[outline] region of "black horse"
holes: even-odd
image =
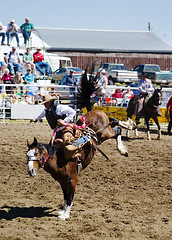
[[[144,103],[142,111],[142,116],[144,117],[147,128],[147,139],[150,140],[151,140],[150,136],[149,123],[150,118],[152,118],[155,122],[158,128],[158,138],[156,139],[160,139],[161,134],[160,127],[158,120],[158,116],[160,116],[158,109],[161,104],[161,97],[162,99],[161,91],[161,87],[160,89],[156,88],[152,96]],[[134,115],[136,111],[136,107],[139,99],[139,96],[134,96],[130,101],[128,105],[127,112],[127,117],[130,118]]]

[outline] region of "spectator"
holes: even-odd
[[[45,71],[46,75],[49,75],[49,67],[48,63],[43,62],[44,58],[43,54],[39,51],[43,50],[39,47],[37,47],[37,53],[36,51],[33,55],[34,61],[36,68],[41,74],[42,75],[44,75],[44,71],[43,71],[42,67],[45,67]]]
[[[23,61],[26,66],[27,70],[29,68],[31,68],[33,69],[33,73],[35,77],[36,75],[36,71],[35,64],[33,62],[33,56],[30,52],[30,48],[29,47],[25,50],[27,51],[23,54]]]
[[[2,23],[0,21],[0,36],[2,36],[1,45],[5,45],[4,40],[5,42],[5,33],[2,31],[3,29]]]
[[[12,82],[13,80],[13,84],[23,84],[23,79],[20,73],[21,72],[16,72],[16,75],[14,76]]]
[[[123,95],[122,91],[120,91],[122,90],[118,88],[118,90],[117,88],[113,94],[112,92],[112,104],[113,106],[117,104],[119,102],[118,99],[122,99]]]
[[[27,18],[29,17],[25,18],[25,23],[24,23],[20,26],[20,30],[21,29],[23,33],[24,41],[25,47],[27,43],[27,39],[28,41],[30,36],[31,36],[31,32],[35,30],[34,25],[33,24],[29,22],[29,18]]]
[[[10,74],[13,75],[14,75],[14,66],[17,70],[17,72],[21,72],[21,67],[20,62],[21,64],[18,52],[16,51],[16,47],[12,47],[12,51],[9,52],[5,57],[5,61],[10,70]]]
[[[9,73],[9,69],[6,68],[2,77],[2,83],[5,84],[12,84],[13,83],[12,80],[11,75]],[[12,90],[11,86],[8,87],[7,85],[6,90],[7,94],[11,93],[11,88]]]
[[[172,98],[171,96],[167,104],[167,115],[169,110],[169,119],[168,130],[168,134],[171,135],[172,121]]]
[[[10,39],[11,37],[15,37],[17,42],[17,45],[20,46],[19,43],[18,31],[17,30],[17,25],[16,25],[14,20],[10,20],[12,21],[7,25],[7,29],[6,33],[7,37],[7,45],[10,46]]]
[[[27,72],[24,77],[24,84],[30,84],[34,83],[34,76],[31,71],[31,68],[29,68],[28,67]]]
[[[123,94],[122,97],[126,100],[130,100],[134,95],[133,91],[129,88],[127,88],[124,92],[123,90]]]
[[[66,85],[71,86],[76,86],[77,79],[76,79],[74,75],[74,71],[72,70],[70,70],[70,74],[67,76],[66,81]]]
[[[4,58],[4,54],[0,51],[0,69],[2,72],[3,74],[5,69],[6,67],[6,66]]]
[[[43,87],[39,86],[38,85],[38,89],[34,92],[34,98],[35,104],[37,104],[41,103],[43,99],[42,99],[45,94],[46,96],[47,92]]]
[[[32,105],[34,104],[34,97],[32,92],[28,91],[26,91],[25,100],[26,103]]]
[[[20,73],[21,72],[16,72],[16,74],[13,78],[12,80],[13,84],[23,84],[23,78]],[[23,88],[21,85],[20,90],[20,94],[23,94]],[[11,89],[15,90],[17,88],[15,86]]]
[[[106,72],[105,70],[104,70],[101,71],[101,72],[98,73],[97,88],[98,86],[97,95],[99,97],[98,104],[100,107],[101,102],[100,100],[104,101],[105,100],[105,96],[107,84],[107,77],[105,76]],[[102,72],[102,71],[104,72],[103,73],[102,75]]]

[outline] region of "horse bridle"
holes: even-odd
[[[41,167],[43,168],[44,167],[44,163],[48,160],[49,156],[49,153],[45,159],[44,153],[45,155],[44,151],[42,151],[40,156],[38,158],[37,153],[38,152],[34,152],[37,154],[35,155],[34,153],[34,156],[28,156],[27,154],[28,163],[29,161],[38,162]],[[33,149],[28,150],[30,151]]]

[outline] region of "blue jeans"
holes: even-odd
[[[7,38],[7,42],[9,45],[10,41],[11,36],[12,37],[16,37],[17,44],[19,44],[19,40],[18,33],[16,32],[14,33],[6,32]]]
[[[24,43],[25,44],[26,44],[28,39],[29,39],[29,38],[31,34],[32,33],[25,30],[23,31]]]
[[[5,39],[5,33],[4,32],[0,32],[0,36],[2,36],[2,39],[1,44],[4,43]]]
[[[40,62],[36,62],[35,65],[37,70],[43,75],[44,75],[44,71],[43,71],[42,67],[45,67],[45,73],[48,74],[49,74],[49,67],[48,63]]]
[[[8,65],[9,65],[9,69],[11,74],[14,74],[14,66],[15,68],[16,66],[17,72],[21,72],[21,68],[20,64],[17,63],[13,63],[9,62]]]

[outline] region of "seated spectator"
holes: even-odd
[[[20,46],[19,43],[19,39],[18,34],[17,25],[16,25],[14,20],[10,20],[12,21],[7,25],[7,29],[6,33],[7,37],[7,45],[10,46],[10,39],[11,37],[15,37],[17,42],[17,45]]]
[[[130,100],[134,95],[133,91],[129,88],[127,89],[123,92],[123,96],[122,97],[126,100]]]
[[[34,100],[33,93],[28,91],[26,91],[25,98],[25,102],[28,104],[33,105],[34,104]]]
[[[112,95],[112,104],[113,106],[117,104],[118,100],[117,102],[117,99],[122,98],[123,94],[121,90],[122,89],[116,89],[114,93],[112,93],[111,97]]]
[[[1,44],[1,45],[5,45],[5,42],[4,44],[5,40],[5,32],[2,31],[3,29],[2,23],[0,21],[0,36],[2,37]]]
[[[29,40],[31,33],[31,32],[35,30],[34,25],[33,24],[29,22],[29,18],[27,18],[29,17],[25,18],[25,23],[24,23],[20,26],[20,30],[21,29],[23,33],[24,41],[25,47],[27,43],[27,40]]]
[[[20,62],[21,64],[18,52],[16,51],[16,47],[12,47],[12,51],[9,52],[5,57],[5,61],[7,65],[8,68],[9,66],[10,74],[13,75],[14,75],[15,71],[14,73],[14,68],[18,69],[17,70],[17,72],[21,72],[21,67]]]
[[[24,84],[30,84],[34,83],[34,76],[31,71],[31,68],[28,68],[27,72],[24,77]]]
[[[13,83],[12,80],[11,75],[9,73],[9,69],[6,68],[2,77],[2,83],[5,84],[12,84]],[[11,88],[12,90],[11,86],[7,87],[6,88],[7,95],[8,94],[12,93],[11,92]]]
[[[14,76],[12,82],[13,80],[13,84],[23,84],[23,79],[20,73],[21,72],[16,72],[16,75]]]
[[[49,75],[49,67],[48,63],[43,62],[44,58],[43,54],[39,51],[41,51],[41,48],[39,47],[37,47],[37,53],[36,51],[33,55],[34,61],[36,68],[41,74],[42,75],[44,75],[44,72],[42,68],[46,67],[45,68],[45,74],[48,75]]]
[[[24,65],[26,65],[27,70],[28,68],[32,68],[33,69],[33,73],[35,77],[36,75],[36,71],[35,64],[33,62],[33,56],[30,52],[30,48],[28,47],[26,50],[26,51],[23,56],[23,61]]]
[[[35,104],[37,104],[41,103],[44,95],[47,95],[47,91],[43,88],[44,87],[38,86],[38,88],[34,93],[34,98]]]
[[[7,67],[4,59],[4,55],[0,50],[0,69],[2,72],[3,74],[6,67]]]

